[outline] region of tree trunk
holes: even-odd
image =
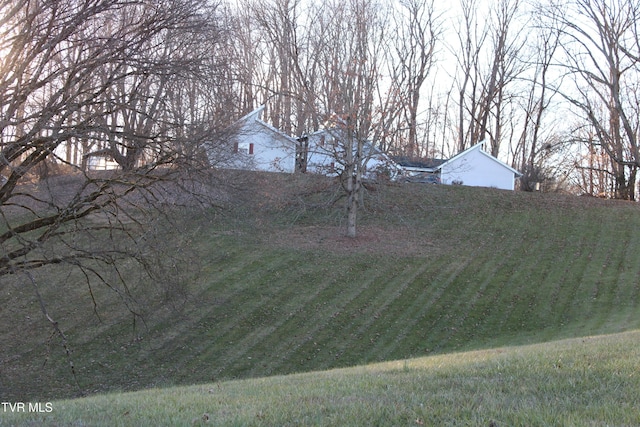
[[[350,178],[347,185],[348,198],[347,207],[347,237],[355,238],[357,234],[357,220],[358,198],[358,191],[356,190],[357,184],[353,178]]]

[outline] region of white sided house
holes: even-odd
[[[216,160],[218,165],[225,168],[272,172],[295,173],[296,149],[297,141],[274,127],[259,119],[265,107],[263,105],[243,117],[234,124],[230,139],[229,149],[233,153],[227,153],[222,160]]]
[[[468,186],[487,187],[509,190],[515,190],[515,179],[521,176],[522,174],[484,151],[484,142],[480,142],[447,160],[433,159],[422,161],[413,161],[403,158],[396,159],[397,163],[403,168],[402,179],[409,182],[438,183],[452,185],[456,184]]]
[[[304,172],[331,175],[341,174],[346,158],[345,144],[341,140],[341,132],[338,128],[322,129],[300,139],[300,150],[304,153],[301,157],[300,164],[304,164]],[[364,170],[362,176],[366,179],[374,179],[383,176],[393,179],[399,173],[399,167],[388,155],[376,148],[370,142],[366,142],[363,147],[364,163]]]
[[[514,190],[515,186],[515,179],[521,176],[521,173],[484,151],[484,141],[465,150],[443,163],[437,167],[440,175],[440,180],[442,184],[459,184],[468,186],[485,187],[489,187],[507,190]]]

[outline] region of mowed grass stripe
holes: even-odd
[[[628,255],[625,259],[629,268],[624,275],[621,275],[618,281],[618,286],[622,310],[620,314],[624,320],[618,320],[629,329],[640,328],[640,316],[636,314],[634,308],[640,307],[640,270],[634,271],[633,266],[640,265],[640,251],[636,248],[640,247],[640,240],[633,245],[629,247]]]
[[[359,326],[354,335],[361,338],[365,360],[383,360],[387,354],[395,350],[399,342],[407,339],[409,324],[415,325],[431,303],[436,300],[439,293],[443,292],[442,288],[434,289],[430,281],[435,274],[434,266],[438,265],[438,261],[414,260],[411,268],[406,267],[405,272],[410,274],[394,277],[387,287],[396,287],[398,282],[403,284],[402,289],[395,293],[396,298],[390,300],[385,294],[370,302],[366,311],[362,313],[361,318],[366,321],[359,322]],[[383,351],[379,346],[380,342],[385,342],[385,336],[395,335],[395,339],[388,341]],[[389,325],[398,325],[394,328],[390,328]]]
[[[345,301],[354,298],[359,289],[350,288],[351,294],[345,293],[344,282],[349,277],[348,273],[341,269],[335,263],[331,263],[331,268],[323,267],[316,270],[313,266],[309,266],[309,270],[304,274],[305,284],[294,289],[305,298],[304,302],[290,309],[286,317],[282,318],[281,335],[276,340],[275,347],[271,347],[269,368],[269,372],[279,372],[280,368],[298,370],[301,363],[300,349],[307,346],[308,342],[312,341],[316,332],[324,329],[329,315],[338,311]],[[294,366],[290,367],[293,361]]]
[[[539,327],[541,319],[530,315],[534,310],[539,309],[538,305],[547,305],[548,294],[541,292],[546,282],[549,271],[545,267],[549,259],[550,248],[552,244],[548,239],[524,238],[516,238],[500,242],[500,246],[493,249],[493,254],[486,254],[483,262],[490,264],[494,263],[493,258],[501,260],[499,267],[493,274],[484,277],[483,281],[488,283],[478,297],[478,303],[474,314],[470,315],[468,321],[476,323],[468,325],[472,331],[474,340],[479,339],[492,339],[518,331],[526,330],[532,323]],[[522,235],[526,235],[529,231],[525,230]]]
[[[470,310],[478,303],[478,299],[486,285],[482,285],[482,281],[478,284],[478,278],[484,275],[491,276],[497,267],[484,263],[479,250],[467,256],[463,261],[458,260],[458,267],[451,273],[446,281],[446,291],[430,305],[423,308],[433,312],[429,317],[433,320],[430,326],[426,326],[426,333],[424,345],[425,351],[432,351],[439,352],[441,348],[451,347],[455,348],[461,344],[458,330],[463,324]],[[438,281],[434,281],[437,287]]]
[[[429,278],[435,275],[434,267],[440,276],[446,274],[454,275],[457,268],[452,264],[448,264],[444,270],[436,267],[441,265],[439,260],[427,262],[420,260],[413,260],[414,267],[411,269],[415,272],[405,281],[409,286],[410,292],[404,292],[405,299],[399,300],[384,299],[379,305],[373,304],[367,315],[375,320],[367,332],[360,331],[364,339],[363,357],[364,361],[373,361],[382,360],[397,347],[398,331],[396,326],[398,321],[396,317],[399,311],[404,312],[409,302],[422,301],[432,295],[431,302],[437,299],[436,295],[444,291],[446,285],[439,289],[434,289],[430,283],[425,283],[425,277]]]
[[[279,252],[268,259],[264,259],[258,272],[254,274],[254,280],[248,283],[248,289],[232,298],[226,299],[218,308],[219,313],[212,312],[208,314],[214,316],[217,327],[212,328],[203,345],[202,351],[195,364],[200,363],[204,360],[209,360],[216,365],[215,371],[217,376],[229,371],[231,367],[236,366],[236,371],[246,370],[246,364],[239,364],[240,360],[245,357],[252,347],[264,339],[281,325],[277,319],[287,319],[286,311],[294,311],[308,302],[304,294],[300,294],[298,287],[288,286],[288,280],[299,271],[300,255],[293,252]],[[216,281],[208,284],[206,292],[215,296],[219,285]],[[245,279],[240,272],[238,277],[225,277],[225,281],[240,281]]]
[[[396,315],[394,308],[402,307],[405,312],[408,305],[417,298],[421,292],[420,288],[415,286],[416,277],[421,277],[430,266],[426,263],[414,262],[410,264],[406,264],[402,270],[377,285],[378,292],[369,293],[366,298],[360,301],[345,313],[346,318],[343,333],[344,339],[341,344],[337,345],[335,350],[337,355],[350,352],[358,354],[362,357],[385,329],[395,334],[397,340],[403,339],[398,329],[401,325],[401,321]]]
[[[466,296],[480,291],[482,286],[478,287],[476,283],[470,283],[460,277],[464,275],[464,271],[473,267],[477,260],[470,256],[464,268],[459,268],[450,274],[444,285],[439,285],[439,277],[433,279],[431,275],[414,278],[410,288],[417,291],[417,295],[411,295],[401,304],[393,306],[394,311],[388,313],[389,320],[396,328],[389,330],[388,334],[394,334],[396,338],[386,340],[387,344],[377,357],[380,361],[392,354],[421,355],[429,351],[428,339],[431,333],[424,325],[429,313],[438,312],[443,316],[452,316],[453,312],[468,311],[469,304],[474,304]],[[456,287],[460,296],[457,300],[444,304],[441,298],[445,290],[450,290],[451,285]],[[435,347],[445,345],[451,337],[443,336],[444,342],[434,343]],[[426,338],[425,342],[421,340],[421,335]],[[429,287],[424,285],[432,280]]]
[[[618,318],[617,313],[626,313],[629,308],[638,306],[638,299],[640,288],[637,267],[640,263],[640,232],[634,231],[617,232],[617,236],[611,233],[612,237],[603,243],[608,250],[602,250],[608,254],[601,262],[594,262],[593,283],[593,291],[591,298],[593,307],[592,311],[599,314],[592,317],[593,323],[589,326],[596,330],[608,331],[610,327],[612,318]],[[628,327],[638,327],[640,319],[636,318]],[[630,316],[624,316],[631,320]]]
[[[313,293],[313,286],[308,292],[305,288],[297,290],[304,296],[304,300],[299,304],[297,316],[276,320],[286,332],[288,324],[293,327],[291,337],[281,333],[269,340],[259,343],[255,349],[256,355],[267,360],[267,365],[273,359],[278,361],[277,365],[282,366],[280,362],[288,359],[288,372],[293,366],[304,365],[315,356],[314,352],[322,348],[326,349],[326,340],[322,335],[322,331],[335,331],[332,323],[338,315],[335,314],[343,312],[350,302],[360,297],[376,279],[377,275],[375,271],[369,270],[370,274],[363,276],[357,270],[340,272],[339,268],[332,273],[339,275],[323,283],[323,288],[319,288],[317,292]],[[329,287],[333,287],[335,291],[333,298],[329,300],[321,295],[323,290],[328,290]],[[312,311],[306,307],[313,307],[316,300],[326,302],[325,308]],[[358,286],[352,286],[353,274],[359,277]],[[306,336],[301,339],[298,333],[302,330],[306,331]]]
[[[351,350],[350,359],[340,359],[345,350],[345,342],[349,342],[348,347],[355,342],[351,327],[356,317],[355,313],[360,313],[362,308],[368,305],[372,297],[387,292],[393,292],[397,290],[388,284],[394,275],[393,269],[372,267],[380,263],[372,263],[376,260],[364,261],[361,271],[354,272],[357,277],[349,277],[345,282],[333,283],[333,287],[348,288],[349,292],[342,291],[336,294],[336,299],[319,303],[314,317],[305,321],[315,325],[306,336],[301,345],[297,346],[291,356],[295,358],[302,364],[307,364],[311,360],[316,364],[330,366],[353,363],[354,350]],[[318,294],[318,300],[322,301],[322,296]],[[335,263],[336,267],[341,264]]]
[[[572,225],[568,223],[551,225],[549,237],[531,242],[527,252],[527,257],[523,258],[519,270],[515,271],[510,279],[505,297],[500,304],[511,308],[504,312],[504,324],[510,325],[511,331],[517,333],[521,332],[545,334],[545,331],[556,331],[560,328],[578,320],[588,306],[584,304],[586,300],[582,296],[585,291],[586,270],[590,264],[584,247],[598,238],[598,232],[591,233],[590,237],[573,240],[573,236],[581,233],[575,233]],[[557,337],[551,335],[544,339],[552,339]]]
[[[263,282],[276,283],[274,278],[292,262],[296,260],[295,256],[286,257],[281,253],[266,254],[261,251],[247,251],[246,256],[230,257],[219,275],[210,275],[215,279],[204,285],[204,290],[193,296],[194,304],[190,310],[171,315],[155,327],[155,337],[163,341],[164,347],[172,347],[178,350],[168,353],[164,359],[177,379],[190,376],[204,363],[213,366],[226,366],[229,359],[237,358],[237,347],[257,339],[250,334],[259,323],[266,322],[265,314],[272,310],[271,291]],[[181,318],[177,325],[170,325],[177,314]],[[230,347],[234,350],[228,356]],[[173,332],[168,336],[167,331]]]
[[[566,275],[565,286],[568,290],[559,302],[560,306],[557,310],[562,313],[561,325],[573,325],[581,329],[597,320],[601,315],[605,315],[602,304],[592,304],[595,286],[598,286],[598,293],[603,292],[603,296],[612,292],[615,286],[614,282],[609,279],[601,281],[603,269],[614,258],[624,257],[622,253],[618,250],[619,236],[611,227],[611,222],[602,222],[600,226],[585,230],[581,230],[582,234],[571,250],[574,254],[574,259]]]
[[[260,365],[270,371],[277,371],[282,364],[291,365],[292,353],[299,352],[304,343],[312,339],[315,332],[326,329],[330,313],[338,311],[360,292],[364,289],[352,286],[345,288],[344,283],[352,280],[352,275],[359,273],[346,270],[335,269],[316,271],[310,270],[308,265],[301,271],[291,269],[282,273],[285,284],[298,283],[308,275],[313,276],[314,286],[307,289],[303,286],[286,286],[276,283],[271,283],[271,292],[275,294],[264,307],[269,313],[262,312],[263,319],[251,325],[241,325],[245,328],[236,328],[237,343],[226,336],[216,338],[230,341],[229,358],[223,358],[224,363],[219,364],[218,374],[228,373],[233,376],[256,369],[252,361],[259,357],[267,362]],[[310,317],[308,313],[314,313],[308,308],[317,306],[314,317]],[[304,262],[300,254],[296,254],[297,263]],[[271,332],[279,330],[278,336],[270,338]],[[238,345],[243,349],[242,353],[233,350]],[[291,280],[291,274],[298,275],[298,280]],[[305,331],[305,337],[300,338],[300,331]],[[220,360],[212,355],[209,355],[212,360]]]
[[[422,269],[422,275],[416,275],[413,279],[412,287],[420,293],[418,298],[412,293],[407,300],[385,306],[386,310],[380,318],[381,330],[375,335],[375,344],[367,354],[368,360],[384,360],[392,355],[397,355],[401,345],[408,347],[416,347],[423,348],[428,351],[438,348],[442,343],[434,343],[433,333],[445,318],[450,317],[450,310],[455,303],[456,296],[459,283],[458,278],[473,260],[471,256],[463,260],[457,259],[453,262],[449,259],[443,257],[433,261],[430,266],[430,270]],[[411,306],[415,303],[413,315],[415,320],[414,325],[421,321],[422,327],[412,336],[407,338],[406,324],[399,320],[407,310],[407,306]],[[414,344],[402,343],[399,337],[402,330],[405,330],[401,338]],[[403,321],[407,321],[406,315]]]

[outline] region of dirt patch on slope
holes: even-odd
[[[270,237],[270,242],[279,247],[296,248],[303,250],[324,250],[335,253],[346,252],[357,252],[396,255],[426,255],[436,250],[436,246],[429,240],[419,238],[406,229],[398,228],[391,229],[372,226],[358,226],[357,237],[351,238],[346,236],[344,227],[332,226],[295,226],[281,231],[276,235]]]

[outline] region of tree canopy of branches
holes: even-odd
[[[558,89],[569,102],[576,107],[592,131],[586,133],[596,136],[585,141],[592,145],[591,152],[604,152],[609,160],[609,166],[602,170],[612,176],[614,185],[612,192],[614,198],[635,200],[637,171],[640,164],[640,154],[638,142],[638,132],[640,125],[640,103],[638,81],[640,70],[640,40],[637,23],[640,16],[640,7],[637,3],[619,0],[574,0],[562,5],[552,5],[546,11],[549,21],[562,30],[564,41],[563,45],[567,62],[564,66],[574,81],[572,90]],[[592,162],[586,168],[594,167]]]
[[[353,235],[367,145],[379,147],[391,154],[420,158],[452,155],[485,138],[493,156],[506,156],[513,166],[527,171],[534,185],[565,143],[578,140],[603,159],[575,163],[611,177],[613,197],[633,199],[640,156],[637,140],[640,113],[637,79],[639,69],[638,5],[620,0],[573,0],[553,1],[501,0],[484,9],[474,0],[459,0],[457,18],[446,17],[435,1],[352,0],[345,2],[275,0],[221,4],[207,0],[146,1],[140,0],[0,0],[0,107],[0,275],[13,274],[51,264],[83,264],[84,260],[111,262],[125,250],[96,252],[82,247],[73,236],[89,231],[107,230],[128,236],[144,201],[159,199],[157,187],[207,163],[206,143],[216,144],[215,130],[225,128],[229,119],[268,101],[264,116],[274,125],[293,136],[307,135],[330,123],[339,127],[345,143],[339,160],[348,203],[349,235]],[[548,117],[557,93],[576,112],[573,132],[552,129]],[[62,169],[73,176],[60,191],[52,189],[56,180],[38,180]],[[109,159],[118,169],[99,173],[91,168]],[[445,44],[448,28],[455,28],[456,35]],[[449,55],[448,65],[438,69],[441,59]]]
[[[371,101],[374,114],[371,142],[391,155],[421,158],[449,157],[484,139],[491,154],[519,169],[557,171],[580,174],[562,165],[541,165],[565,159],[566,147],[576,142],[574,153],[578,157],[581,128],[596,125],[597,146],[612,160],[605,166],[619,190],[611,189],[611,197],[624,197],[635,186],[633,133],[635,112],[638,36],[636,3],[611,0],[592,2],[573,0],[502,0],[485,4],[475,0],[458,0],[445,9],[435,2],[377,0],[371,20],[384,22],[384,29],[370,35],[378,76]],[[290,0],[270,0],[257,5],[248,1],[229,11],[237,18],[234,62],[239,71],[237,87],[243,112],[267,102],[266,120],[298,137],[318,130],[333,112],[330,89],[336,71],[346,60],[348,53],[338,48],[358,29],[356,16],[332,13],[346,6],[329,2]],[[609,111],[620,120],[618,133],[605,111]],[[343,24],[340,34],[332,30]],[[582,160],[577,167],[588,167]]]
[[[223,32],[216,24],[217,9],[207,0],[138,1],[122,0],[5,0],[0,3],[0,256],[0,276],[25,272],[47,265],[66,264],[100,277],[95,263],[115,264],[118,259],[132,256],[144,263],[144,255],[136,247],[138,236],[133,229],[143,230],[146,222],[140,217],[159,203],[169,202],[166,192],[170,182],[173,195],[185,192],[187,183],[195,184],[186,176],[197,170],[202,161],[203,140],[209,139],[221,116],[211,97],[221,90],[215,73]],[[101,172],[89,170],[96,158],[109,159],[117,164],[117,169]],[[100,234],[111,238],[112,247],[94,246],[91,237]],[[65,177],[44,179],[63,170]]]

